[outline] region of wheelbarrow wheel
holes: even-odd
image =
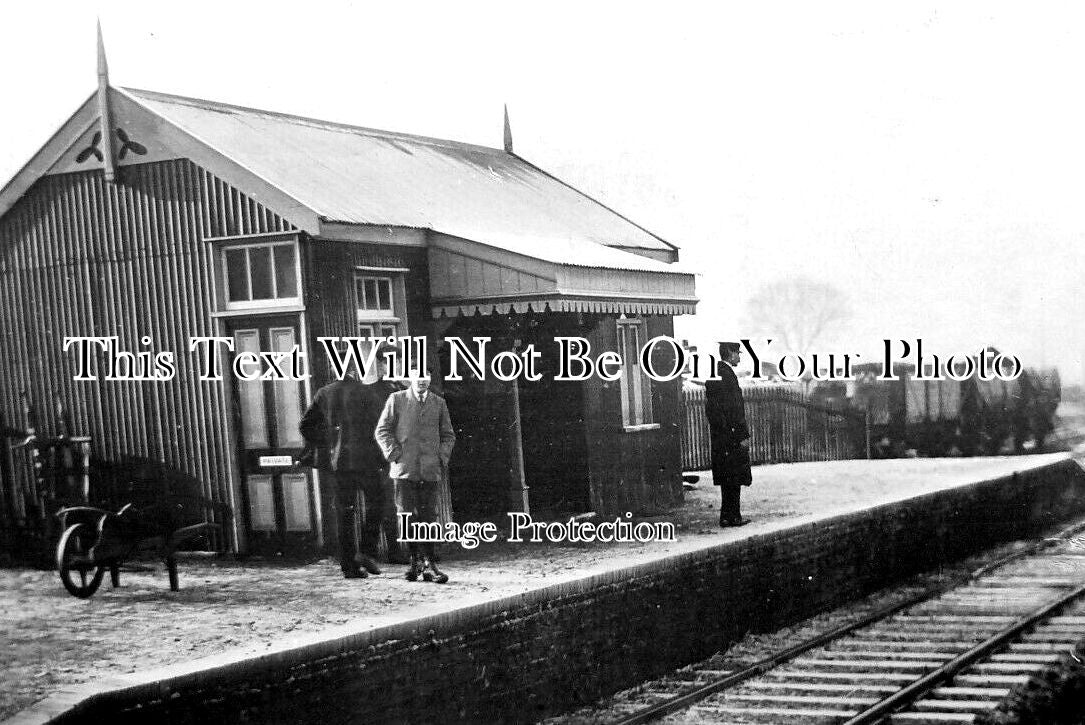
[[[101,583],[104,575],[105,566],[90,563],[87,558],[94,536],[91,528],[84,524],[73,524],[65,530],[58,544],[56,556],[57,569],[62,583],[66,590],[75,597],[88,598],[93,595]]]

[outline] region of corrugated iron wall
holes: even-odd
[[[331,381],[331,372],[322,347],[315,340],[321,336],[353,336],[358,334],[356,318],[357,306],[353,285],[356,266],[410,269],[404,276],[407,326],[410,336],[431,336],[433,331],[430,309],[427,252],[426,248],[402,246],[317,240],[310,240],[308,244],[308,261],[306,267],[306,300],[313,368],[313,390]],[[432,340],[428,355],[435,356]]]
[[[75,433],[92,435],[94,454],[111,461],[126,455],[147,456],[191,473],[203,482],[206,496],[229,503],[226,384],[197,382],[188,347],[189,336],[216,334],[213,320],[212,247],[207,238],[293,230],[287,222],[189,161],[178,160],[125,167],[117,184],[105,184],[100,170],[44,177],[0,220],[0,403],[8,424],[23,424],[19,393],[26,390],[40,412],[41,428],[47,435],[57,432],[48,412],[58,397],[71,409]],[[131,352],[173,350],[178,373],[167,382],[75,382],[75,353],[62,351],[64,337],[78,335],[118,336],[118,347]],[[105,355],[96,353],[100,376],[105,374]],[[150,346],[140,344],[143,336],[151,338]]]

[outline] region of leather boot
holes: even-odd
[[[448,576],[438,568],[433,560],[427,558],[424,563],[424,570],[423,577],[425,581],[429,582],[431,581],[440,584],[448,583]]]
[[[408,569],[405,574],[406,580],[412,582],[416,581],[423,568],[419,563],[418,555],[412,554],[410,558],[410,564]]]
[[[381,574],[381,571],[374,560],[369,556],[365,554],[358,554],[356,558],[362,569],[369,574],[377,575]]]

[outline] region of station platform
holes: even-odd
[[[753,486],[744,491],[743,512],[754,521],[743,528],[717,528],[719,494],[705,473],[682,507],[650,521],[673,521],[677,541],[621,544],[484,543],[472,551],[446,546],[447,585],[405,582],[399,566],[365,580],[343,580],[334,562],[299,565],[217,560],[181,564],[181,592],[169,593],[163,572],[125,573],[119,590],[104,588],[89,601],[69,598],[51,572],[0,571],[0,633],[16,655],[0,667],[0,714],[23,724],[105,717],[134,722],[153,716],[176,721],[407,721],[528,722],[586,703],[660,672],[713,654],[748,632],[788,624],[914,572],[1085,512],[1085,473],[1064,454],[1006,458],[851,461],[755,467]]]

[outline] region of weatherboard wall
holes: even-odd
[[[606,515],[626,513],[645,514],[661,513],[682,501],[680,434],[683,414],[680,379],[650,383],[653,417],[650,424],[633,429],[623,426],[620,386],[618,382],[606,382],[596,376],[584,382],[584,415],[588,447],[592,509]],[[618,350],[617,315],[601,315],[586,336],[594,351]],[[660,335],[673,337],[673,318],[669,316],[646,316],[644,342]],[[673,365],[673,356],[668,357],[667,347],[656,347],[655,369],[667,372]]]

